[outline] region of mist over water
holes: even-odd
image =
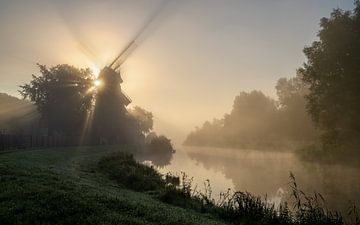
[[[238,191],[248,191],[257,195],[266,196],[270,202],[277,204],[285,200],[289,200],[290,192],[290,184],[289,173],[290,171],[295,175],[297,183],[304,192],[311,194],[315,191],[320,193],[324,196],[326,205],[330,208],[345,212],[351,203],[360,204],[360,181],[358,177],[360,170],[359,166],[339,164],[322,164],[311,162],[302,161],[293,152],[285,152],[230,149],[223,149],[207,147],[190,147],[178,146],[174,155],[169,165],[157,168],[163,173],[169,172],[180,175],[181,172],[185,172],[189,177],[194,177],[194,188],[202,191],[204,188],[204,182],[209,178],[213,194],[213,198],[218,199],[220,191],[227,191],[228,188]]]

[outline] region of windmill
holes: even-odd
[[[125,94],[121,88],[121,85],[123,81],[121,76],[120,69],[123,64],[126,60],[136,48],[151,24],[152,24],[165,5],[163,3],[152,15],[133,38],[113,61],[102,69],[99,74],[97,81],[99,86],[97,91],[93,115],[92,130],[92,138],[96,143],[103,142],[111,144],[116,143],[132,142],[133,139],[143,135],[133,128],[134,126],[133,122],[129,117],[126,107],[131,103],[131,99]]]

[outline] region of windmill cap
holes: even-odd
[[[117,85],[123,82],[123,81],[119,73],[116,72],[116,71],[109,67],[105,67],[100,71],[99,78],[105,85]]]

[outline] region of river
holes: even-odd
[[[344,211],[350,206],[350,201],[360,207],[360,181],[359,177],[360,167],[341,164],[322,164],[302,161],[293,152],[282,152],[215,148],[205,147],[187,147],[181,146],[176,148],[176,152],[168,165],[157,168],[162,173],[170,172],[178,176],[182,171],[194,179],[193,184],[199,190],[203,190],[205,181],[209,178],[211,186],[213,198],[217,199],[220,192],[231,188],[231,190],[248,191],[256,195],[267,196],[268,199],[276,204],[287,199],[290,195],[290,180],[289,175],[290,171],[295,175],[297,183],[302,190],[306,193],[320,192],[324,197],[328,207],[334,209]]]

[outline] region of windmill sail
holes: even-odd
[[[159,6],[151,15],[147,21],[139,30],[134,37],[125,47],[115,59],[109,64],[108,68],[110,68],[117,72],[125,61],[137,47],[139,42],[146,36],[146,34],[150,27],[154,22],[157,18],[168,2],[169,1],[165,0]],[[127,106],[131,103],[131,100],[126,93],[125,94],[123,90],[121,90],[121,100],[124,105]]]
[[[125,61],[137,47],[139,42],[146,36],[146,34],[150,27],[158,17],[161,12],[165,7],[167,5],[168,1],[164,0],[159,6],[151,15],[145,24],[143,25],[132,39],[120,53],[109,65],[109,67],[114,69],[115,70],[119,69],[121,66]]]

